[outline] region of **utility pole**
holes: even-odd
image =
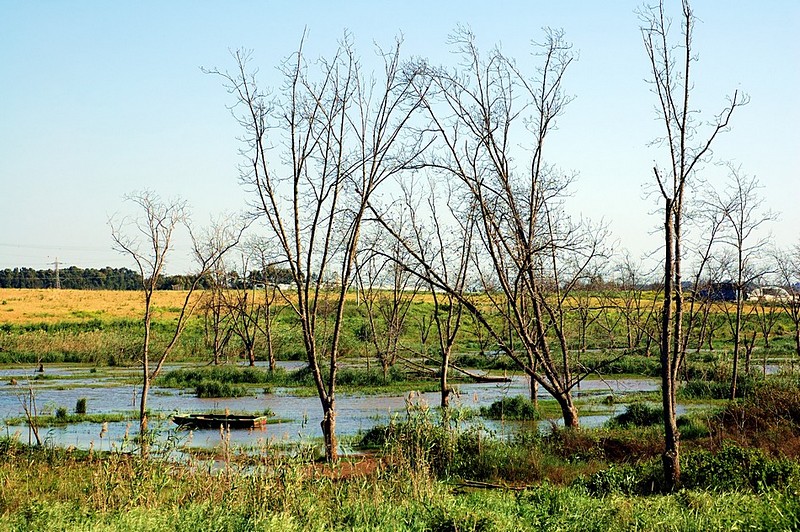
[[[55,267],[55,289],[60,289],[61,287],[60,283],[59,264],[57,257],[56,256],[54,263],[53,263]]]

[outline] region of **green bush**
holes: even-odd
[[[625,412],[613,417],[610,421],[611,426],[616,425],[623,427],[632,426],[644,427],[658,424],[663,421],[663,408],[652,406],[646,403],[637,402],[629,404]]]
[[[800,476],[800,463],[787,459],[772,459],[759,450],[743,448],[729,443],[716,453],[705,450],[694,450],[683,454],[681,461],[681,488],[689,490],[706,490],[716,492],[751,492],[760,493],[770,490],[780,490],[796,486]],[[603,496],[615,493],[630,495],[644,495],[663,491],[665,487],[660,458],[654,458],[635,465],[612,465],[606,469],[578,479],[572,484],[587,490],[591,495]]]
[[[615,493],[630,495],[640,494],[643,490],[643,485],[645,481],[642,474],[642,467],[624,464],[620,465],[612,464],[607,469],[599,471],[589,476],[581,477],[574,482],[573,485],[585,489],[590,494],[596,496],[603,496]]]
[[[341,385],[350,386],[377,386],[407,381],[407,377],[400,367],[395,366],[391,366],[388,371],[385,379],[382,371],[374,369],[369,370],[357,368],[342,368],[337,374],[337,383]]]
[[[64,421],[67,419],[68,415],[67,409],[64,407],[59,407],[56,409],[55,416],[56,420],[60,421]]]
[[[84,397],[82,398],[77,399],[75,409],[75,414],[86,414],[87,412],[87,398]]]
[[[604,364],[604,359],[594,355],[586,355],[581,358],[582,366],[575,370],[583,370],[584,367],[598,367],[598,371],[602,374],[618,374],[638,375],[652,377],[658,377],[660,370],[660,363],[658,358],[653,356],[648,357],[640,355],[630,354]],[[606,359],[616,356],[614,352],[605,355]]]
[[[512,397],[503,397],[501,400],[493,402],[489,407],[481,407],[480,412],[482,416],[491,419],[522,420],[534,420],[538,419],[539,415],[535,406],[532,401],[524,396],[519,395]]]
[[[518,369],[518,365],[509,357],[505,355],[496,353],[490,354],[478,352],[480,353],[463,353],[458,355],[454,360],[454,364],[460,367],[467,368],[494,370],[513,370]]]

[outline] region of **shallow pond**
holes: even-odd
[[[212,448],[222,443],[219,430],[177,431],[167,417],[173,413],[223,411],[260,413],[269,408],[282,422],[268,425],[262,429],[249,431],[238,430],[230,432],[230,443],[234,446],[258,447],[267,444],[309,441],[321,437],[319,398],[298,396],[285,389],[278,389],[273,393],[241,398],[199,399],[192,392],[154,387],[147,402],[151,411],[164,420],[151,423],[162,427],[162,438],[190,439],[193,447]],[[123,413],[137,411],[139,386],[131,384],[139,373],[135,368],[104,368],[95,374],[85,367],[46,367],[46,375],[57,378],[36,380],[36,374],[30,367],[2,368],[0,376],[7,383],[0,385],[0,419],[24,415],[23,403],[29,400],[29,382],[33,389],[37,410],[41,413],[52,413],[60,406],[72,411],[78,398],[86,398],[89,413]],[[340,392],[337,397],[337,435],[352,436],[389,420],[391,416],[404,414],[409,394],[373,395]],[[82,423],[61,427],[42,429],[40,435],[56,445],[83,448],[108,449],[112,445],[119,447],[127,435],[134,436],[138,426],[133,422],[108,422],[106,432],[100,438],[101,426],[95,423]],[[528,395],[529,383],[527,377],[517,375],[508,383],[459,384],[459,393],[453,402],[454,406],[475,408],[488,405],[504,396]],[[658,390],[656,378],[587,379],[574,392],[576,398],[592,395],[617,395]],[[599,415],[583,415],[580,422],[585,426],[597,426],[625,407],[619,407],[613,411]],[[439,393],[430,392],[417,395],[415,401],[434,406],[439,404]],[[29,429],[25,425],[5,426],[6,434],[18,433],[21,441],[27,441]],[[514,430],[520,424],[486,423],[500,433]],[[285,362],[280,365],[290,370],[303,366],[303,362]],[[7,384],[12,376],[18,381],[16,385]],[[540,388],[540,397],[547,398],[548,394]],[[181,366],[171,365],[169,370]]]

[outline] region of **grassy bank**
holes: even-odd
[[[392,454],[383,459],[361,458],[329,468],[301,459],[264,455],[256,467],[204,462],[178,463],[159,460],[144,462],[134,456],[118,454],[102,455],[17,447],[6,442],[0,465],[0,528],[7,530],[282,530],[590,530],[793,530],[800,526],[800,500],[797,483],[776,488],[753,489],[688,489],[669,495],[630,495],[614,491],[602,495],[579,483],[557,485],[547,481],[521,489],[505,489],[436,476],[423,464],[413,464],[402,454]]]

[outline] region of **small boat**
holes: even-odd
[[[226,429],[249,429],[262,427],[267,424],[268,416],[224,414],[189,414],[187,415],[173,415],[172,421],[182,427],[197,429],[218,429],[220,426]]]

